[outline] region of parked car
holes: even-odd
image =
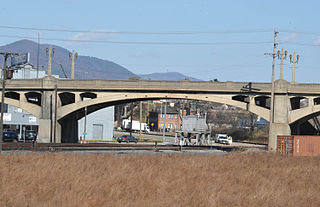
[[[25,133],[25,140],[27,140],[36,141],[37,137],[37,132],[33,130],[26,130]]]
[[[126,143],[133,142],[137,143],[138,141],[138,139],[131,135],[123,135],[119,137],[118,136],[117,140],[119,143],[124,142],[128,142]]]
[[[18,142],[18,135],[16,131],[4,131],[3,134],[3,141],[6,142],[10,141],[13,142]]]
[[[232,137],[227,135],[228,134],[216,134],[215,139],[214,138],[215,143],[227,144],[228,145],[232,144]]]

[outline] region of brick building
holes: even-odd
[[[154,111],[150,111],[149,114],[149,126],[151,131],[162,131],[164,127],[163,128],[164,121],[165,119],[165,125],[166,131],[168,131],[172,132],[181,128],[181,125],[182,121],[180,116],[178,112],[172,108],[167,108],[166,116],[162,110],[158,109]]]

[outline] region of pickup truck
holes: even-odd
[[[228,134],[216,134],[215,139],[214,138],[215,143],[227,144],[228,145],[232,144],[232,137],[227,135]]]

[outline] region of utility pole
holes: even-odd
[[[87,126],[87,106],[85,106],[85,113],[84,126],[83,141],[83,143],[86,143],[86,139],[87,131],[86,126],[87,128],[86,124]]]
[[[241,90],[239,90],[247,93],[248,93],[249,99],[250,99],[249,103],[246,104],[246,110],[249,111],[250,102],[252,98],[252,92],[256,91],[260,91],[260,89],[254,88],[252,86],[252,82],[249,82],[247,85],[243,86]],[[250,128],[250,130],[251,136],[254,130],[253,115],[254,114],[250,113],[250,124],[249,122]]]
[[[71,54],[71,52],[69,52],[69,58],[71,58],[72,62],[71,75],[71,79],[74,79],[75,71],[75,61],[78,57],[78,53],[75,53],[74,49]]]
[[[280,80],[283,80],[283,60],[286,59],[287,55],[287,51],[284,52],[284,51],[283,47],[281,50],[281,54],[279,50],[277,54],[278,55],[278,59],[279,57],[281,61],[280,68]]]
[[[148,121],[149,109],[149,101],[147,101],[147,109],[145,115],[145,121],[147,125],[149,125]]]
[[[165,137],[166,125],[166,119],[167,105],[167,100],[165,100],[164,109],[164,115],[163,130],[163,143],[165,141]]]
[[[14,53],[1,52],[0,55],[3,55],[4,57],[4,66],[2,72],[2,86],[1,103],[1,110],[0,127],[0,154],[2,153],[2,149],[3,133],[3,124],[4,106],[5,88],[6,84],[7,74],[7,61],[9,57],[16,56],[20,54]]]
[[[57,95],[58,97],[57,93],[58,95],[57,90],[57,83],[55,86],[55,91],[54,89],[55,95],[55,105],[54,120],[54,135],[53,142],[56,143],[56,136],[57,120]]]
[[[48,49],[47,47],[46,50],[46,54],[49,58],[48,59],[48,76],[51,76],[51,60],[53,55],[54,57],[55,49],[54,47],[53,49],[51,44]]]
[[[290,54],[290,63],[294,64],[293,65],[292,70],[292,79],[291,83],[294,84],[295,82],[295,64],[298,64],[299,59],[299,55],[296,56],[296,54],[294,51],[293,56]]]
[[[271,94],[270,111],[269,131],[269,137],[268,148],[269,150],[273,150],[272,145],[271,137],[273,133],[272,133],[274,122],[274,102],[275,84],[275,61],[276,57],[277,37],[278,32],[276,31],[274,31],[274,44],[273,53],[271,54],[273,58],[272,69],[272,79]]]
[[[38,80],[39,76],[39,71],[40,57],[40,35],[38,32],[38,44],[37,59],[37,76],[36,76]]]
[[[133,107],[133,102],[131,102],[131,108],[130,121],[130,136],[132,136],[132,130],[133,116],[133,110],[134,112]]]
[[[275,64],[276,56],[277,40],[277,35],[279,32],[275,30],[274,33],[274,44],[273,53],[265,53],[265,55],[272,55],[273,59],[272,66],[272,80],[271,93],[270,110],[270,123],[274,123],[274,98],[275,82],[274,84],[275,78]],[[270,133],[270,127],[269,129],[269,135]]]
[[[140,101],[140,118],[139,123],[140,121],[140,127],[139,128],[140,130],[139,133],[141,137],[141,131],[142,131],[141,127],[142,121],[142,101]]]

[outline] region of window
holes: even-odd
[[[173,114],[169,114],[168,117],[169,119],[173,119],[174,117],[174,115]]]

